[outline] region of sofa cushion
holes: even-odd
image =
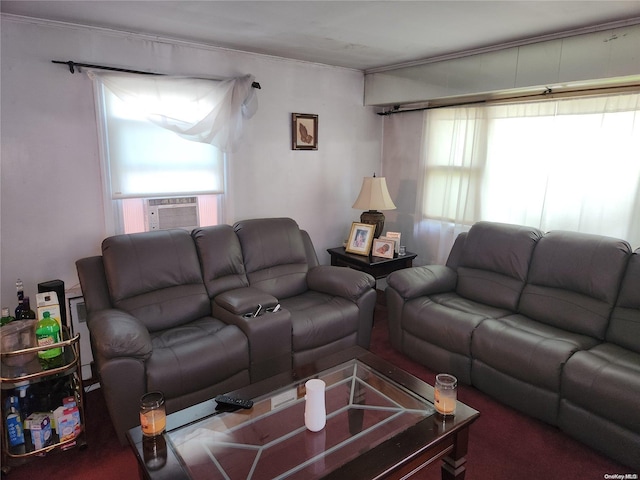
[[[240,372],[249,368],[248,340],[238,327],[224,323],[211,317],[204,317],[195,321],[173,328],[152,333],[153,353],[146,363],[147,379],[147,391],[161,390],[167,398],[174,398],[209,387],[225,380]]]
[[[407,301],[404,308],[402,322],[403,330],[416,337],[424,340],[448,351],[461,354],[467,357],[471,357],[471,337],[476,327],[487,317],[479,313],[475,313],[444,306],[433,301],[428,297],[420,297]]]
[[[610,320],[606,338],[608,342],[611,342],[640,354],[640,248],[630,258],[621,286],[620,293]]]
[[[230,290],[248,286],[248,279],[246,278],[241,245],[231,225],[217,225],[194,229],[191,234],[195,243],[201,264],[203,278],[210,299],[221,293]]]
[[[587,351],[578,352],[570,358],[564,369],[562,383],[562,397],[582,408],[614,422],[640,434],[640,408],[638,408],[640,396],[640,354],[620,347],[610,343],[605,343],[594,347]]]
[[[480,222],[473,225],[466,236],[458,269],[457,293],[462,296],[485,304],[516,311],[519,298],[525,283],[533,250],[543,233],[534,228],[505,224],[485,222]]]
[[[356,303],[344,298],[313,291],[308,291],[302,294],[281,301],[283,307],[291,312],[292,330],[292,346],[295,353],[331,343],[345,337],[352,336],[355,340],[359,325],[359,309]]]
[[[507,375],[553,392],[559,392],[562,369],[567,360],[577,351],[587,349],[596,345],[598,341],[587,336],[569,332],[541,323],[521,315],[513,315],[499,319],[488,319],[481,322],[474,332],[472,339],[472,357]]]
[[[115,236],[105,239],[102,244],[102,250],[104,269],[112,301],[114,307],[125,311],[138,318],[151,332],[161,330],[186,323],[210,314],[209,298],[203,282],[197,253],[189,232],[182,230],[166,230]]]
[[[519,307],[519,312],[539,321],[569,331],[591,336],[603,340],[608,322],[631,251],[627,242],[608,237],[572,232],[554,231],[545,235],[538,243],[533,255],[527,283],[523,291]]]
[[[454,292],[448,292],[446,293],[440,293],[428,296],[432,301],[443,306],[465,312],[482,316],[484,318],[499,318],[513,314],[513,312],[507,309],[496,307],[462,297]]]
[[[250,285],[274,296],[279,299],[283,299],[303,293],[307,290],[306,278],[309,267],[307,261],[307,254],[302,234],[296,222],[288,218],[250,219],[234,224],[234,229],[239,239],[242,249],[245,266]]]

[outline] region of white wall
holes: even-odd
[[[361,212],[351,209],[364,176],[380,171],[382,118],[363,105],[363,76],[362,72],[108,31],[1,16],[1,70],[0,245],[1,305],[16,308],[14,280],[19,276],[25,283],[25,291],[34,301],[38,282],[61,278],[68,289],[78,283],[74,262],[84,256],[100,254],[100,243],[105,236],[98,145],[92,84],[82,73],[71,75],[65,66],[51,64],[51,60],[73,61],[176,74],[230,76],[252,73],[263,88],[258,92],[259,108],[245,135],[246,144],[230,156],[226,224],[249,218],[283,216],[294,218],[312,237],[321,263],[329,263],[326,249],[340,244]],[[293,112],[319,114],[319,151],[291,151],[290,118]]]
[[[424,112],[418,111],[384,117],[383,154],[383,169],[390,195],[396,206],[396,210],[384,212],[385,216],[385,230],[401,232],[402,236],[402,242],[410,252],[418,252],[413,236],[416,219],[416,204],[419,187],[422,178],[421,163]],[[414,265],[420,265],[425,263],[424,259],[419,257],[414,260]]]

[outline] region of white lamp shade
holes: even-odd
[[[360,193],[352,208],[363,210],[388,210],[397,209],[391,198],[388,191],[385,177],[364,177]]]

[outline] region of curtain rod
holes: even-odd
[[[71,74],[75,74],[75,68],[78,67],[92,68],[113,71],[128,73],[147,75],[153,75],[164,76],[165,74],[127,69],[98,65],[94,65],[90,64],[80,63],[72,61],[58,61],[52,60],[52,63],[59,64],[63,64],[68,66]],[[252,87],[257,89],[261,89],[261,85],[257,82],[253,82]]]
[[[542,92],[528,94],[516,95],[508,97],[489,98],[476,100],[471,99],[467,100],[462,100],[458,102],[444,103],[413,108],[402,109],[402,105],[394,105],[391,110],[379,112],[376,115],[383,116],[451,107],[460,107],[480,104],[495,105],[531,101],[538,101],[546,98],[553,99],[557,98],[559,99],[576,97],[581,96],[594,96],[598,95],[631,92],[638,92],[640,89],[640,83],[636,82],[631,84],[604,86],[571,90],[565,89],[561,89],[555,92],[552,88],[546,87]]]
[[[477,101],[473,101],[440,105],[429,106],[414,108],[406,109],[402,109],[400,105],[394,105],[391,110],[379,112],[378,111],[377,115],[382,116],[387,116],[397,114],[429,110],[450,107],[466,106],[470,105],[484,103],[488,102],[485,100],[479,100]]]

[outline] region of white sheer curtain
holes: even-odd
[[[96,96],[103,143],[102,156],[106,196],[114,199],[203,194],[220,194],[224,192],[224,173],[225,153],[234,150],[241,140],[244,123],[256,112],[257,102],[252,84],[254,79],[251,75],[227,80],[213,80],[120,73],[104,73],[93,70],[88,73],[96,85]]]
[[[211,144],[225,152],[231,151],[236,148],[241,137],[245,119],[252,117],[258,107],[255,92],[252,86],[254,79],[251,75],[219,81],[205,79],[120,73],[104,73],[93,70],[89,72],[89,76],[100,83],[129,105],[146,113],[148,120],[164,128],[171,130],[187,140]]]
[[[424,124],[423,184],[417,207],[420,220],[416,226],[417,242],[423,250],[417,252],[430,263],[444,263],[456,235],[480,220],[521,224],[537,227],[544,231],[563,229],[612,236],[628,240],[634,248],[640,246],[640,94],[622,94],[620,95],[480,107],[449,108],[427,111]]]
[[[482,178],[485,163],[486,141],[486,111],[481,108],[449,108],[425,112],[422,163],[421,167],[423,182],[418,191],[416,238],[416,251],[424,264],[445,263],[454,240],[459,233],[468,229],[478,216],[480,179]]]

